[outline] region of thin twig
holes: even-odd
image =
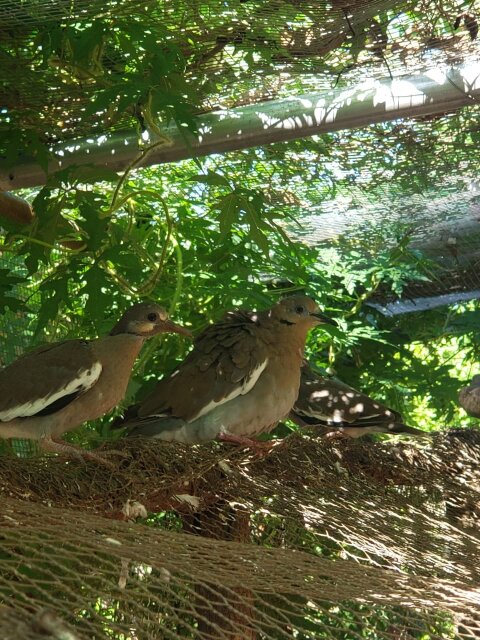
[[[155,149],[162,146],[170,146],[173,142],[166,134],[162,139],[158,140],[141,151],[127,167],[117,183],[114,191],[109,209],[103,217],[111,216],[117,208],[117,200],[121,190],[131,171],[149,155]]]
[[[156,272],[140,287],[137,290],[140,295],[147,295],[155,287],[161,276],[164,267],[167,250],[173,231],[173,223],[165,201],[160,196],[160,203],[164,211],[167,225],[167,233],[164,241],[160,258]]]

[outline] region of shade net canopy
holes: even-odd
[[[410,79],[425,73],[433,75],[460,65],[475,65],[479,61],[478,2],[456,0],[448,2],[282,2],[233,1],[229,2],[82,2],[25,2],[0,2],[0,14],[4,36],[1,51],[0,84],[0,155],[3,174],[27,160],[46,168],[48,150],[68,141],[93,141],[117,131],[155,135],[174,123],[187,132],[200,114],[247,105],[265,106],[269,101],[368,84],[381,79]],[[295,185],[295,207],[284,201],[277,204],[300,218],[305,229],[299,234],[309,245],[345,236],[363,241],[379,233],[380,222],[402,223],[412,228],[412,242],[431,256],[439,268],[432,283],[414,284],[408,294],[410,298],[474,292],[478,289],[476,252],[478,219],[478,107],[475,99],[460,111],[354,129],[326,139],[325,143],[338,149],[327,161],[332,168],[327,180],[312,179],[311,184]],[[335,194],[327,183],[333,179],[351,180],[350,193]],[[315,148],[304,153],[304,163],[315,163]],[[380,176],[375,162],[391,157]],[[425,184],[416,184],[412,194],[411,177],[423,177]],[[378,291],[379,303],[390,300],[386,292]],[[320,143],[317,161],[326,162]],[[468,95],[468,86],[458,86],[458,93]]]
[[[0,8],[4,38],[0,76],[3,127],[13,126],[17,118],[26,123],[43,139],[58,140],[105,132],[112,128],[136,125],[147,100],[153,101],[153,112],[180,117],[175,101],[186,95],[185,110],[195,94],[193,112],[206,111],[225,106],[240,106],[339,86],[350,86],[368,78],[399,77],[428,69],[478,60],[477,2],[470,1],[429,2],[363,1],[306,2],[238,0],[223,2],[145,1],[99,2],[95,1],[49,2],[24,0],[16,3],[1,1]],[[165,88],[170,92],[171,105],[162,104],[160,95]],[[175,83],[173,72],[184,75],[184,86]],[[89,108],[92,101],[98,109]]]
[[[1,130],[7,130],[19,122],[27,124],[33,136],[46,143],[107,133],[113,129],[148,125],[153,118],[160,116],[160,126],[171,119],[188,122],[189,114],[255,103],[339,87],[348,87],[371,78],[395,78],[478,60],[477,3],[472,1],[426,2],[366,1],[308,2],[237,0],[229,2],[140,1],[104,2],[47,2],[25,0],[15,3],[1,1],[0,8],[4,38],[0,76]]]
[[[479,436],[473,429],[441,433],[418,443],[326,442],[313,432],[294,435],[263,459],[217,444],[194,448],[122,441],[106,446],[119,466],[114,475],[90,463],[30,456],[36,447],[18,442],[0,457],[0,630],[3,638],[141,640],[145,638],[308,639],[471,639],[480,637],[479,542]],[[250,105],[264,106],[277,100],[377,81],[407,78],[479,62],[478,1],[414,2],[335,0],[327,2],[234,0],[226,2],[148,1],[0,1],[0,150],[2,174],[28,160],[46,168],[49,150],[60,144],[87,140],[122,132],[160,136],[168,125],[193,131],[197,116]],[[427,270],[414,274],[400,296],[379,287],[368,302],[388,314],[413,300],[414,310],[431,297],[431,304],[468,300],[479,293],[479,108],[474,98],[462,110],[373,124],[252,152],[252,169],[269,160],[276,169],[268,184],[268,205],[282,213],[282,229],[306,247],[320,247],[325,264],[338,262],[337,249],[372,261],[384,247],[405,246],[429,259]],[[49,339],[77,336],[79,313],[64,317],[58,297],[83,295],[75,286],[98,273],[86,259],[68,281],[59,277],[75,262],[65,258],[66,246],[56,244],[50,264],[42,263],[32,278],[20,254],[0,253],[0,268],[24,280],[9,280],[8,292],[28,303],[29,313],[9,309],[2,315],[0,360],[7,364],[41,338],[34,332],[38,314]],[[309,172],[310,180],[281,173],[281,163]],[[62,282],[54,296],[47,285]],[[197,201],[206,194],[191,187]],[[171,201],[182,200],[172,186]],[[184,258],[192,260],[184,241]],[[52,316],[40,315],[50,305]]]

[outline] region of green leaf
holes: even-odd
[[[74,55],[74,61],[86,65],[91,61],[91,57],[95,50],[103,44],[104,35],[107,31],[106,26],[101,20],[94,20],[92,24],[80,30],[70,31],[71,35],[70,42],[71,42]]]
[[[246,220],[249,226],[249,234],[264,254],[268,257],[269,253],[269,244],[267,236],[261,228],[261,220],[258,215],[262,200],[258,194],[250,200],[247,198],[243,198],[243,204],[246,214]]]
[[[236,193],[231,193],[225,196],[224,196],[217,201],[216,206],[219,210],[219,227],[222,241],[224,240],[231,231],[232,225],[239,219],[241,199]]]
[[[24,160],[26,158],[38,163],[41,168],[46,172],[51,155],[45,142],[41,140],[36,132],[17,130],[13,128],[2,133],[2,137],[0,145],[1,154],[0,161],[0,166],[4,171],[8,171],[18,165],[20,159]]]
[[[69,298],[68,291],[68,276],[64,273],[59,273],[56,277],[46,280],[40,286],[41,300],[42,300],[34,333],[35,338],[44,330],[48,323],[52,321],[57,317],[60,307]]]
[[[81,166],[71,166],[69,169],[69,177],[71,181],[86,184],[93,184],[104,181],[107,182],[118,182],[119,175],[115,170],[98,165],[83,165]]]
[[[38,194],[32,203],[32,207],[36,214],[36,220],[35,224],[31,226],[30,242],[25,243],[18,253],[26,253],[25,263],[30,273],[34,274],[38,269],[39,262],[47,263],[50,259],[53,248],[59,238],[70,235],[72,231],[72,227],[62,214],[63,210],[63,204],[61,198],[48,187],[44,187]]]
[[[111,294],[106,293],[109,284],[106,279],[106,274],[96,263],[84,274],[85,286],[82,290],[82,293],[86,293],[88,297],[85,307],[85,313],[89,318],[95,322],[103,318],[106,310],[110,305],[111,301]]]
[[[368,33],[365,27],[356,26],[355,33],[350,42],[350,54],[355,62],[356,62],[360,53],[366,48],[366,44]]]
[[[191,181],[199,182],[211,185],[231,187],[230,182],[222,175],[218,173],[209,170],[206,175],[199,174],[194,176],[188,179]]]
[[[17,285],[21,283],[26,282],[26,278],[14,275],[9,269],[0,269],[0,312],[4,312],[7,308],[13,311],[19,311],[25,307],[25,303],[20,299],[15,296],[15,290]]]
[[[87,249],[91,251],[97,251],[108,237],[109,220],[106,218],[99,218],[99,205],[84,199],[80,203],[79,208],[79,212],[84,220],[77,221],[81,229],[86,232],[87,238]]]
[[[254,241],[265,255],[265,256],[269,257],[269,244],[268,239],[265,233],[259,228],[254,220],[250,216],[249,225],[249,234]]]

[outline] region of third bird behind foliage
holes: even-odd
[[[459,393],[459,405],[470,415],[477,418],[480,418],[480,375],[475,375],[472,379],[469,385],[461,389]]]
[[[289,417],[300,426],[311,426],[320,427],[329,435],[342,435],[349,437],[357,438],[370,433],[380,433],[422,435],[429,434],[404,424],[400,414],[377,401],[336,379],[318,374],[306,363],[302,369],[299,395]]]

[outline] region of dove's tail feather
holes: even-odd
[[[188,444],[201,444],[215,439],[220,431],[219,426],[215,424],[215,421],[205,416],[191,423],[179,418],[166,415],[153,415],[141,417],[135,413],[127,411],[126,416],[121,420],[116,421],[113,428],[126,428],[126,437],[141,437],[172,442],[173,441]]]
[[[130,437],[140,436],[165,440],[174,440],[179,441],[178,432],[188,424],[183,420],[178,418],[166,416],[159,416],[153,415],[146,417],[136,417],[129,420],[124,425],[128,430],[127,436]]]
[[[435,432],[426,432],[410,426],[398,421],[390,421],[382,420],[377,417],[369,417],[363,418],[350,422],[345,421],[336,423],[332,420],[317,418],[313,416],[307,416],[294,411],[290,411],[289,418],[301,427],[312,427],[321,429],[325,433],[329,433],[340,432],[349,437],[356,438],[375,433],[396,434],[408,434],[420,437],[427,437]]]
[[[426,432],[398,422],[393,423],[375,424],[354,424],[330,428],[332,432],[338,431],[346,436],[353,438],[359,438],[368,434],[373,434],[410,435],[418,437],[430,437],[435,432]]]
[[[400,434],[404,433],[422,437],[427,437],[435,433],[430,431],[429,432],[418,429],[402,423],[395,423],[391,425],[388,425],[388,431],[384,431],[387,433],[395,433]]]
[[[123,429],[127,430],[127,437],[136,435],[148,437],[162,437],[163,431],[175,430],[182,426],[186,423],[178,418],[173,418],[169,416],[155,415],[144,417],[138,415],[139,404],[128,407],[124,412],[123,415],[116,417],[109,427],[114,430]]]

